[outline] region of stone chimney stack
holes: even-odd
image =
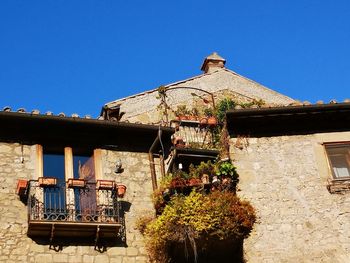
[[[215,52],[213,53],[207,57],[205,59],[201,67],[201,70],[205,72],[203,73],[210,73],[219,69],[220,68],[224,68],[224,66],[226,62],[226,60],[220,56]]]

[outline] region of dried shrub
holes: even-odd
[[[169,253],[169,249],[174,243],[183,244],[189,243],[192,250],[191,253],[196,259],[202,248],[197,246],[198,242],[202,243],[209,238],[222,240],[235,239],[239,240],[247,237],[252,229],[255,219],[255,213],[253,208],[248,202],[240,200],[235,194],[227,192],[216,192],[206,195],[193,191],[187,196],[176,196],[166,205],[162,214],[149,222],[145,228],[141,223],[140,229],[145,234],[147,249],[152,262],[168,262],[172,259]]]

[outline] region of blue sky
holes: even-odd
[[[204,57],[216,51],[227,60],[227,67],[270,88],[296,99],[314,103],[318,100],[328,101],[334,99],[341,101],[350,97],[350,0],[329,1],[297,0],[206,1],[168,1],[66,0],[25,1],[13,0],[0,0],[0,107],[11,106],[13,110],[22,107],[33,110],[74,113],[98,116],[101,106],[106,102],[200,74],[200,66]]]

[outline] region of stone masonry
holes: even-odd
[[[31,262],[44,263],[48,262],[101,263],[128,263],[147,262],[147,256],[142,237],[140,233],[135,229],[135,220],[146,211],[152,210],[151,194],[152,190],[149,167],[148,157],[146,153],[124,152],[117,152],[102,150],[103,179],[108,179],[120,181],[127,186],[127,192],[124,201],[130,204],[130,209],[126,213],[126,231],[127,247],[118,246],[112,247],[107,247],[107,251],[102,253],[95,251],[93,245],[89,246],[64,246],[62,250],[57,252],[50,250],[48,245],[40,245],[27,236],[27,206],[21,202],[15,192],[17,179],[36,179],[35,165],[36,147],[32,146],[24,145],[22,155],[22,148],[20,144],[16,143],[0,143],[0,180],[1,184],[0,191],[1,212],[0,223],[0,262],[16,263],[19,262]],[[124,169],[123,173],[116,175],[114,172],[116,159],[122,159]],[[23,163],[20,161],[23,155]]]
[[[288,136],[253,138],[238,138],[231,139],[231,156],[237,166],[240,177],[238,194],[245,199],[250,201],[257,211],[258,219],[250,236],[244,243],[245,257],[249,263],[267,262],[271,263],[290,262],[315,262],[344,263],[350,261],[350,197],[349,193],[342,195],[328,193],[326,186],[329,175],[324,175],[322,170],[326,160],[323,152],[319,150],[321,141],[317,135],[307,135],[303,136]],[[342,138],[349,138],[350,134],[346,133]],[[327,134],[322,136],[327,138]]]
[[[199,101],[201,98],[210,99],[206,93],[197,90],[189,89],[172,89],[174,88],[185,87],[198,88],[214,94],[216,98],[225,93],[233,97],[242,102],[248,102],[254,99],[258,100],[261,99],[268,104],[277,105],[286,105],[294,102],[294,100],[270,89],[260,84],[223,67],[214,67],[210,72],[170,84],[164,86],[173,90],[167,91],[167,102],[173,111],[179,105],[186,105],[190,108],[196,106],[194,101]],[[120,105],[120,110],[126,113],[121,120],[127,120],[131,122],[138,122],[146,124],[153,123],[159,123],[161,113],[157,108],[160,103],[157,89],[153,89],[145,92],[124,98],[107,103],[105,104],[110,107]],[[210,62],[210,55],[206,60]]]

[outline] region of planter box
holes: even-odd
[[[49,187],[56,186],[57,184],[57,179],[53,177],[39,177],[38,180],[39,186],[44,187]]]
[[[17,182],[16,194],[20,196],[24,196],[25,195],[28,184],[28,180],[24,179],[19,179]]]
[[[68,188],[85,188],[86,184],[86,181],[83,179],[76,179],[70,178],[69,180],[68,178],[67,184]]]
[[[111,190],[115,188],[115,181],[111,180],[97,180],[97,186],[96,184],[97,189],[106,190]]]

